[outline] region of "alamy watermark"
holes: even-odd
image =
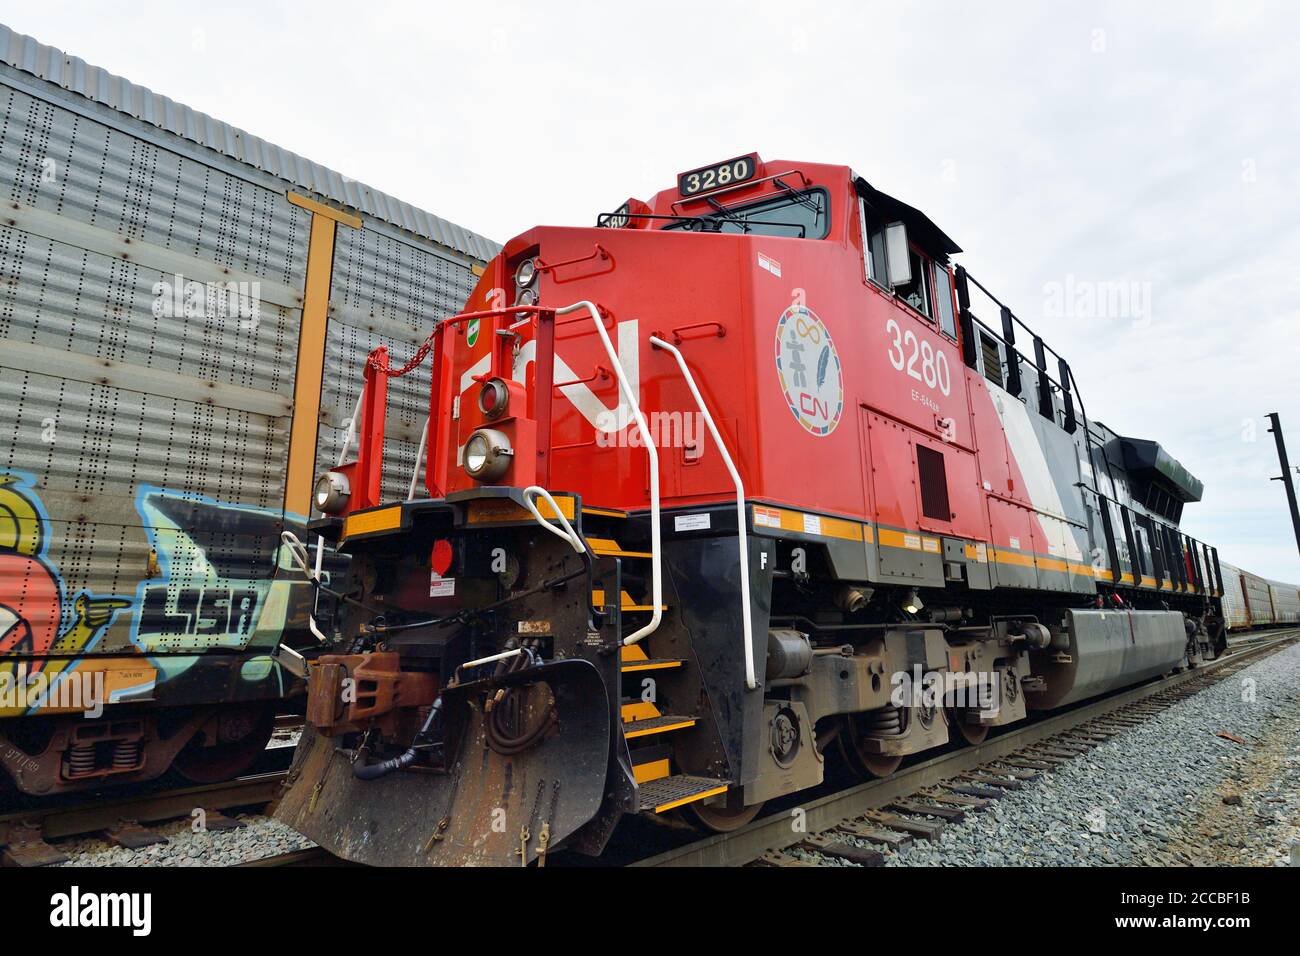
[[[702,414],[698,412],[652,412],[646,418],[652,442],[659,448],[685,448],[689,457],[699,457],[706,428]],[[615,411],[603,411],[596,416],[596,445],[602,448],[620,447],[640,447],[644,444],[640,431],[634,424],[630,427],[616,428],[622,423]]]
[[[1152,284],[1148,282],[1082,279],[1068,273],[1063,280],[1044,283],[1044,316],[1051,318],[1091,319],[1096,318],[1127,319],[1140,326],[1148,325],[1152,319]]]
[[[42,671],[29,673],[27,661],[20,661],[14,671],[0,672],[0,709],[10,709],[25,712],[35,708],[70,711],[81,711],[88,719],[96,719],[102,716],[106,699],[104,671],[82,671],[49,675]]]
[[[154,299],[151,312],[158,318],[203,319],[209,321],[237,321],[241,330],[255,331],[261,316],[261,287],[259,281],[200,282],[186,279],[180,273],[155,283],[152,288]]]
[[[1002,698],[998,672],[978,672],[924,671],[920,664],[915,664],[911,671],[900,671],[892,674],[890,703],[895,707],[914,707],[930,710],[940,706],[971,709],[996,715]]]

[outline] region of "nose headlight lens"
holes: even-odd
[[[478,406],[483,415],[490,420],[498,419],[508,410],[509,392],[506,383],[497,377],[489,380],[482,385],[478,397]]]
[[[350,496],[350,486],[346,475],[333,471],[322,474],[317,480],[313,492],[313,500],[317,509],[326,514],[336,514],[344,510]]]
[[[531,285],[536,277],[536,268],[535,261],[531,259],[527,259],[520,263],[516,270],[515,279],[517,285],[523,289]]]
[[[518,295],[517,305],[528,306],[536,305],[538,299],[536,291],[532,289],[525,289]]]
[[[471,435],[465,446],[463,459],[466,472],[474,480],[485,483],[494,481],[503,476],[508,469],[513,456],[513,450],[506,435],[495,429],[484,428],[476,431]]]

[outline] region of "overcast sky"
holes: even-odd
[[[1300,565],[1264,414],[1277,410],[1290,430],[1293,460],[1300,461],[1300,268],[1300,28],[1286,3],[1051,3],[555,2],[229,4],[132,2],[112,4],[0,2],[0,21],[23,32],[501,242],[536,223],[590,224],[597,213],[670,186],[680,170],[757,149],[764,157],[850,164],[876,186],[923,209],[966,250],[959,260],[1071,361],[1089,414],[1125,434],[1156,439],[1206,483],[1205,501],[1185,509],[1186,531],[1219,547],[1222,558],[1268,576],[1300,583]],[[1090,308],[1084,294],[1121,282],[1134,291],[1127,304]]]

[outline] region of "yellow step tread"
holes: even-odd
[[[645,659],[633,661],[624,661],[621,666],[621,672],[626,673],[677,668],[683,666],[684,661],[680,659]]]
[[[666,715],[657,717],[627,722],[623,726],[625,738],[632,739],[690,728],[697,723],[698,718],[691,716],[681,716]]]
[[[593,537],[587,537],[586,541],[595,553],[602,556],[645,558],[651,558],[653,554],[646,552],[626,551],[616,540]]]
[[[729,788],[727,781],[683,774],[658,779],[638,787],[640,810],[661,813],[694,802],[725,793]]]
[[[625,611],[643,611],[648,612],[653,611],[653,605],[640,605],[625,591],[621,591],[620,610]],[[593,589],[592,594],[592,605],[598,608],[605,605],[605,592],[601,589]],[[661,605],[659,610],[664,611],[668,609],[667,605]]]

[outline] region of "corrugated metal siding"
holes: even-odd
[[[361,372],[366,356],[380,344],[388,347],[392,367],[403,366],[431,331],[436,321],[459,312],[477,280],[470,270],[373,231],[343,230],[336,240],[318,451],[318,470],[336,463],[362,384]],[[405,499],[428,409],[431,374],[428,359],[406,376],[391,380],[385,446],[384,498]],[[422,482],[417,485],[417,496],[423,495]]]
[[[1287,624],[1300,623],[1300,593],[1294,584],[1276,581],[1268,581],[1275,612],[1275,624]]]
[[[480,260],[492,259],[500,247],[471,231],[390,196],[154,92],[0,25],[0,60],[15,69],[37,76],[83,97],[239,161],[309,191]]]
[[[1222,600],[1223,612],[1229,629],[1244,629],[1250,627],[1250,620],[1243,594],[1240,569],[1221,561],[1220,566],[1223,578],[1224,592]]]
[[[232,164],[240,149],[226,149],[223,157],[98,108],[79,109],[68,94],[26,77],[20,82],[0,63],[0,199],[12,205],[0,232],[0,599],[38,635],[37,653],[70,632],[78,596],[118,602],[110,625],[77,652],[114,652],[134,642],[152,652],[273,644],[282,630],[303,631],[304,600],[286,604],[276,566],[311,214],[287,201],[284,182]],[[337,228],[320,445],[331,465],[356,398],[365,354],[382,341],[404,363],[438,318],[456,312],[476,281],[465,259],[373,219],[363,229]],[[427,408],[428,363],[392,387],[385,496],[404,498]],[[164,310],[179,271],[183,281],[255,281],[261,294],[256,316]],[[200,143],[229,130],[160,98],[141,100],[139,87],[104,87],[105,75],[70,60],[64,67],[81,71],[70,87],[108,106],[164,104],[171,112],[163,128],[205,121]],[[0,651],[18,634],[9,617],[0,620]],[[54,606],[30,598],[37,592],[61,596]],[[12,35],[0,28],[0,49],[13,50]],[[405,212],[388,220],[416,221]]]
[[[1274,614],[1271,595],[1267,581],[1249,572],[1243,572],[1242,577],[1244,596],[1248,609],[1252,626],[1259,626],[1273,623]]]

